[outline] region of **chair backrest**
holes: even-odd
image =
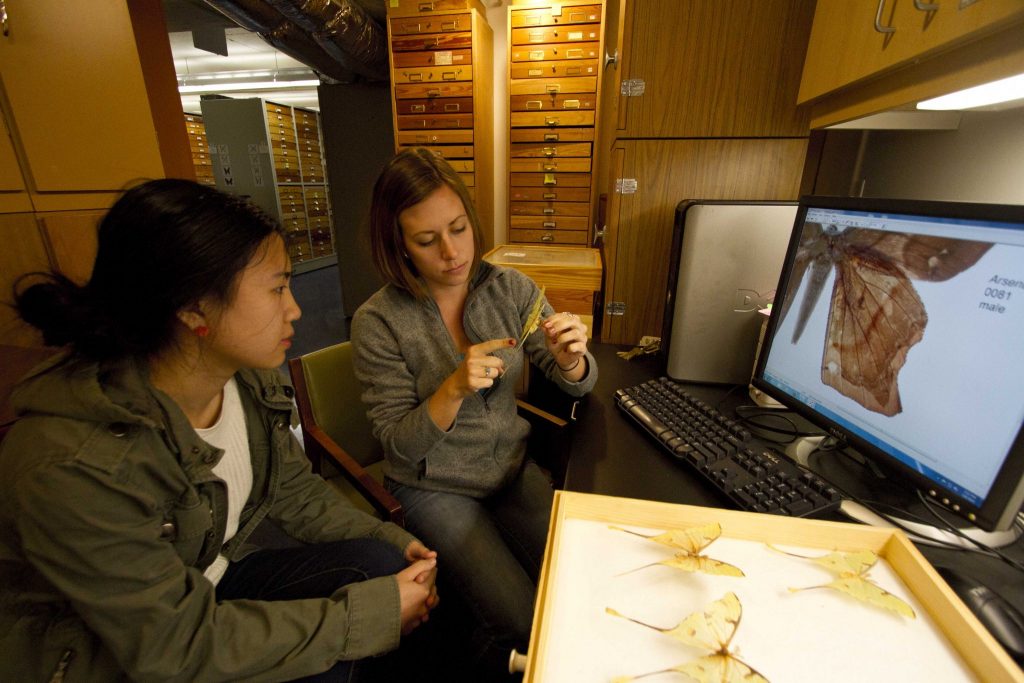
[[[321,429],[337,443],[342,445],[351,457],[364,467],[383,460],[383,452],[379,441],[373,436],[371,423],[366,415],[366,409],[361,400],[362,386],[355,376],[353,366],[353,352],[350,342],[344,342],[303,355],[300,359],[314,419]]]

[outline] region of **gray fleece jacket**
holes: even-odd
[[[535,331],[522,346],[493,353],[504,361],[506,373],[490,390],[465,398],[452,427],[445,431],[432,422],[425,402],[463,360],[444,325],[437,305],[430,299],[421,302],[402,289],[387,284],[358,309],[352,321],[351,337],[355,353],[355,372],[365,389],[362,396],[376,437],[381,441],[387,458],[385,473],[395,481],[419,488],[485,497],[501,489],[518,471],[524,457],[530,423],[517,415],[515,388],[524,369],[523,354],[566,393],[580,397],[592,389],[598,377],[593,355],[586,353],[587,372],[579,383],[567,382],[559,372],[553,356],[547,351],[542,330]],[[522,272],[482,262],[471,284],[462,322],[472,344],[500,338],[518,338],[540,289]],[[554,313],[550,305],[545,301],[542,318]]]

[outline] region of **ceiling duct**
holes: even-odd
[[[206,0],[207,4],[216,9],[243,28],[257,33],[272,46],[312,68],[322,75],[340,82],[351,82],[354,74],[370,80],[388,80],[388,64],[385,32],[367,12],[353,0]]]

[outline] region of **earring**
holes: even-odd
[[[202,338],[208,336],[210,330],[207,326],[201,325],[194,328],[193,331],[196,336]]]

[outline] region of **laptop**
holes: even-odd
[[[772,301],[793,227],[797,206],[796,202],[687,200],[677,205],[661,347],[667,360],[666,375],[677,380],[712,383],[748,384],[753,370],[759,335],[765,316],[757,313]]]

